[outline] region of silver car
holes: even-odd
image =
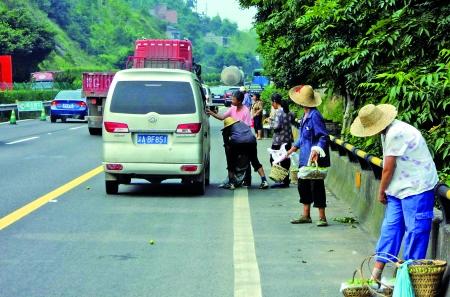
[[[201,83],[193,73],[184,70],[162,69],[130,69],[117,72],[108,93],[105,106],[103,124],[103,162],[105,173],[106,193],[115,195],[118,191],[119,184],[127,184],[131,182],[131,178],[141,178],[159,184],[162,180],[176,178],[189,185],[198,194],[205,194],[205,186],[209,184],[210,168],[210,136],[209,117],[205,112],[206,102]]]

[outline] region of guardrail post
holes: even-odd
[[[445,184],[438,184],[435,188],[435,192],[436,198],[441,208],[443,215],[443,220],[446,224],[450,224],[450,188]]]

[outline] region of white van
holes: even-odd
[[[166,179],[179,179],[197,193],[203,195],[205,191],[205,185],[209,185],[210,167],[210,137],[209,116],[205,113],[206,101],[201,84],[196,75],[185,70],[165,69],[130,69],[117,72],[110,87],[106,101],[103,122],[103,162],[105,173],[105,185],[107,194],[117,194],[119,184],[127,184],[131,182],[131,178],[142,178],[154,183],[159,183]]]

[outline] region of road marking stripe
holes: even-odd
[[[100,166],[76,178],[75,179],[35,200],[0,219],[0,230],[5,228],[12,224],[36,210],[44,205],[50,201],[55,199],[83,183],[102,172],[103,172],[103,166]]]
[[[79,126],[70,128],[70,130],[75,130],[86,127],[83,125],[84,126]]]
[[[248,197],[248,189],[236,189],[234,192],[234,246],[233,250],[234,260],[234,297],[261,297],[262,295],[260,280],[260,274],[256,256],[253,232]]]
[[[32,137],[19,140],[7,143],[6,143],[7,145],[19,143],[28,141],[39,138],[38,136],[34,136],[36,137]]]
[[[34,121],[34,119],[26,119],[24,120],[18,120],[15,122],[23,122],[30,121]],[[0,122],[0,125],[4,125],[9,124],[9,121],[5,122]]]

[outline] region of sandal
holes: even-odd
[[[317,220],[317,226],[319,227],[323,227],[328,226],[327,220],[322,218],[321,219],[320,218],[318,222]]]
[[[301,217],[297,219],[291,220],[291,224],[299,224],[312,223],[312,219],[309,217],[301,216]]]

